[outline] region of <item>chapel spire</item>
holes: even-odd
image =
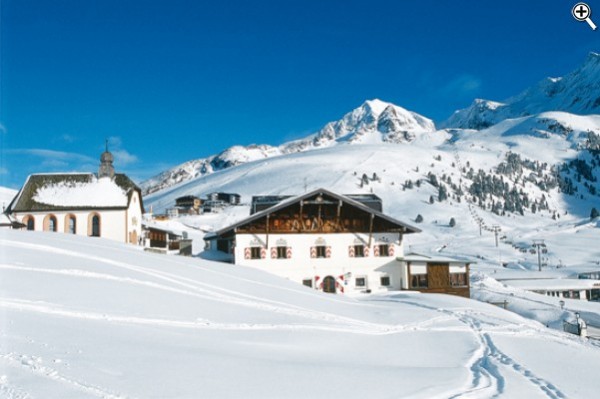
[[[98,173],[98,178],[104,177],[108,177],[113,178],[115,174],[113,164],[114,159],[113,154],[109,152],[108,147],[108,139],[105,142],[105,152],[102,153],[100,159],[100,165]]]

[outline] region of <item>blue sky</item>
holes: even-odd
[[[580,66],[589,51],[600,51],[600,34],[573,20],[570,1],[426,1],[287,1],[117,0],[1,0],[0,111],[2,158],[0,162],[0,186],[19,187],[30,172],[95,171],[107,137],[118,167],[139,181],[184,161],[210,155],[236,144],[266,143],[274,145],[309,134],[373,97],[392,102],[440,122],[456,109],[468,106],[475,97],[504,100],[547,76],[560,76]],[[588,1],[599,17],[595,24],[600,25],[600,0]]]

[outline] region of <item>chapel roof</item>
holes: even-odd
[[[62,173],[58,174],[33,174],[29,176],[23,186],[7,208],[6,213],[19,212],[51,211],[96,209],[126,209],[132,192],[140,190],[135,183],[124,174],[115,174],[113,179],[106,177],[98,178],[94,173]]]

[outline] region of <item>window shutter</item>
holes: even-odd
[[[394,256],[394,245],[392,244],[390,244],[388,248],[388,252],[389,256]]]
[[[292,251],[291,247],[288,246],[286,249],[286,256],[288,259],[292,258]]]
[[[327,246],[326,249],[326,258],[330,258],[331,256],[331,246]]]
[[[310,257],[312,258],[316,258],[317,254],[316,247],[311,247],[310,250]]]
[[[276,247],[272,247],[271,250],[271,257],[272,259],[276,259],[277,257],[277,249]]]
[[[348,247],[348,253],[349,257],[353,258],[354,256],[355,258],[355,253],[354,246],[352,245]]]
[[[260,256],[261,254],[261,259],[265,259],[267,254],[267,251],[265,247],[261,247]]]
[[[364,256],[367,257],[369,256],[369,247],[365,245],[364,248]]]
[[[374,248],[374,252],[373,250],[374,256],[374,257],[378,257],[380,256],[380,252],[379,245],[375,245]]]
[[[244,258],[247,259],[251,259],[251,251],[250,247],[246,247],[244,250]]]

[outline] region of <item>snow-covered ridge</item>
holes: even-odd
[[[141,184],[144,194],[149,194],[171,186],[234,166],[264,158],[336,146],[342,144],[413,144],[424,139],[428,140],[435,134],[444,135],[444,132],[436,133],[434,123],[429,119],[399,106],[376,99],[367,101],[338,120],[327,124],[317,132],[305,138],[274,147],[269,145],[235,146],[211,157],[190,161],[166,171]],[[581,67],[561,78],[548,78],[520,94],[501,103],[477,98],[470,107],[457,111],[447,120],[439,125],[443,128],[483,130],[503,121],[552,111],[559,111],[583,115],[600,113],[600,54],[591,53]]]
[[[500,103],[484,100],[475,100],[469,107],[457,111],[448,119],[440,124],[440,126],[450,128],[481,129],[486,128],[508,118],[513,118],[535,114],[548,111],[561,111],[583,115],[600,113],[600,54],[592,52],[580,67],[561,78],[547,78],[519,94]]]
[[[145,195],[179,183],[247,162],[270,157],[344,144],[405,143],[409,143],[417,139],[421,134],[435,132],[435,125],[431,120],[401,107],[379,100],[375,99],[366,101],[359,107],[343,116],[340,120],[326,124],[322,129],[306,138],[290,142],[277,147],[266,145],[234,146],[216,155],[187,162],[164,172],[140,184]]]

